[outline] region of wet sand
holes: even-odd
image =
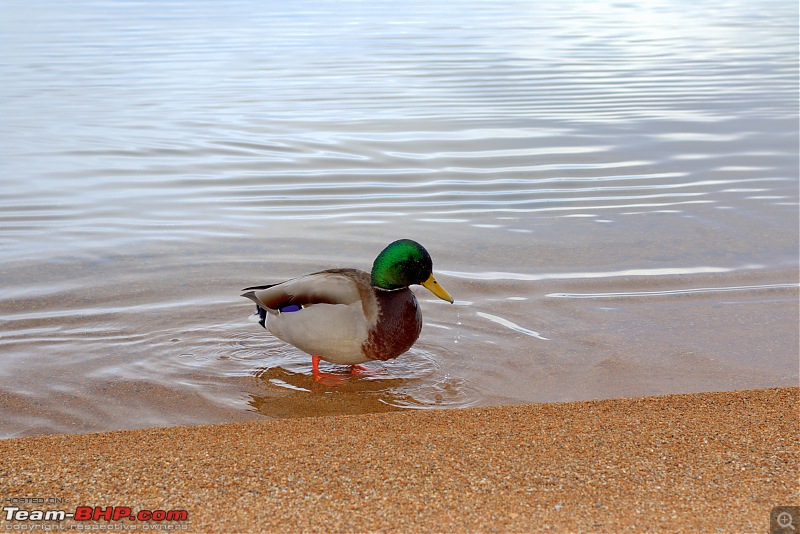
[[[160,524],[190,531],[437,531],[619,531],[623,529],[677,531],[767,531],[771,507],[799,503],[798,388],[775,389],[582,402],[309,418],[0,440],[4,506],[13,498],[64,498],[67,511],[77,506],[129,506],[138,509],[188,510],[189,522]],[[109,525],[142,530],[142,523],[123,521]],[[24,509],[56,508],[45,504],[17,504]]]

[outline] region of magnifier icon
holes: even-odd
[[[776,516],[776,521],[779,527],[783,529],[788,528],[796,532],[796,530],[793,524],[793,520],[792,516],[789,512],[783,511]]]

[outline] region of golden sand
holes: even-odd
[[[188,523],[160,522],[160,527],[194,532],[217,531],[335,532],[348,531],[436,532],[621,531],[621,530],[767,532],[771,507],[798,503],[799,447],[798,403],[800,388],[777,389],[581,402],[313,418],[72,435],[56,435],[0,441],[0,499],[21,509],[127,506],[137,510],[188,510]],[[98,527],[142,530],[146,523],[123,520],[117,522],[99,521]],[[7,531],[32,522],[0,521],[0,529]],[[64,499],[62,504],[47,504],[47,499]],[[29,502],[29,498],[45,499],[45,504]],[[74,522],[57,523],[68,529]]]

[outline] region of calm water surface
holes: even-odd
[[[0,382],[0,436],[11,436],[308,415],[565,400],[780,386],[798,383],[798,10],[792,1],[645,2],[480,2],[396,4],[372,2],[79,2],[7,2],[0,18]],[[402,236],[417,239],[429,249],[440,281],[457,300],[454,306],[418,290],[426,322],[421,338],[409,353],[337,388],[316,384],[310,377],[310,357],[277,340],[248,319],[253,306],[239,296],[241,288],[331,267],[368,267],[384,245]]]

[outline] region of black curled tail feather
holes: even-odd
[[[258,300],[255,295],[255,291],[249,291],[241,296],[251,300],[256,303],[256,312],[259,316],[259,324],[266,329],[266,324],[267,310],[261,306],[259,304]],[[246,289],[251,289],[250,287]]]
[[[263,308],[257,305],[256,307],[256,311],[259,316],[260,320],[259,319],[259,324],[266,329],[266,319],[267,313],[266,309]]]

